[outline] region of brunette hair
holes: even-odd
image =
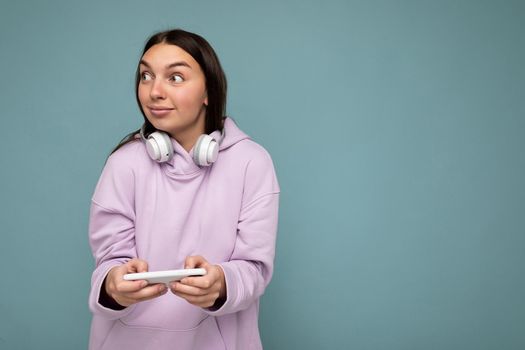
[[[205,133],[209,134],[216,130],[222,131],[226,107],[227,81],[219,60],[215,52],[209,43],[202,37],[196,34],[180,29],[172,29],[154,34],[146,41],[141,57],[153,46],[157,44],[169,44],[178,46],[192,56],[199,65],[203,72],[205,77],[205,82],[208,99],[208,103],[205,114]],[[145,134],[148,135],[156,130],[146,117],[139,100],[138,93],[138,87],[141,80],[139,65],[138,63],[135,76],[135,96],[140,110],[143,116],[145,125]],[[134,140],[141,130],[139,129],[130,133],[124,137],[111,153],[113,153],[126,144]]]

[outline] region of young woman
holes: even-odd
[[[130,134],[108,158],[92,198],[89,233],[90,243],[97,264],[92,277],[89,303],[93,316],[89,349],[262,349],[257,323],[259,300],[272,276],[278,216],[279,188],[271,158],[267,152],[238,128],[232,119],[224,117],[226,100],[226,79],[216,54],[206,40],[195,34],[177,29],[154,34],[146,43],[136,73],[136,98],[145,121],[142,128]],[[186,278],[168,285],[124,280],[123,276],[128,273],[179,269],[184,268],[205,268],[205,276]]]

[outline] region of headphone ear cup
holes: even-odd
[[[156,131],[149,135],[146,141],[146,146],[148,154],[152,159],[160,163],[165,162],[171,159],[173,155],[173,147],[169,135],[163,132]]]
[[[207,134],[203,134],[199,136],[199,137],[194,147],[193,156],[194,163],[200,166],[209,166],[217,160],[219,147],[217,143],[214,138]]]

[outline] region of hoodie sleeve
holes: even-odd
[[[120,150],[110,156],[103,170],[92,199],[89,224],[89,240],[96,265],[95,269],[92,275],[89,303],[90,310],[95,314],[111,320],[122,317],[133,309],[133,306],[118,311],[105,307],[99,302],[101,288],[107,274],[112,267],[123,264],[136,256],[135,241],[134,235],[135,231],[134,224],[135,220],[134,207],[134,176],[130,163],[126,159],[124,150]]]
[[[248,163],[246,170],[242,207],[239,218],[235,248],[230,261],[219,264],[225,273],[227,293],[226,302],[217,310],[207,310],[211,315],[218,316],[236,312],[247,308],[259,299],[272,278],[278,220],[279,195],[280,191],[272,161],[268,153],[265,151],[260,153]]]

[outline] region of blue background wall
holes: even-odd
[[[519,1],[144,1],[2,1],[0,7],[0,111],[2,126],[0,240],[0,349],[81,349],[87,346],[90,315],[86,304],[93,264],[87,239],[89,201],[107,154],[122,136],[142,123],[133,95],[133,73],[145,38],[156,31],[178,26],[205,36],[217,50],[230,82],[228,112],[248,134],[271,151],[283,191],[275,276],[262,301],[260,327],[266,349],[525,349],[525,67],[525,4]]]

